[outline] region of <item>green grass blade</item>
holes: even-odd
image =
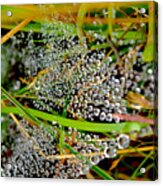
[[[65,127],[61,126],[60,131],[59,144],[59,148],[60,154],[63,154],[64,138],[64,128]]]
[[[91,170],[95,172],[97,174],[102,178],[106,180],[113,180],[115,179],[108,174],[108,173],[99,167],[95,165],[91,167]]]
[[[153,151],[151,151],[144,159],[133,173],[131,177],[131,179],[133,179],[138,176],[136,175],[138,174],[140,170],[143,166],[153,153]]]
[[[61,125],[66,127],[70,127],[75,128],[79,130],[94,132],[112,132],[114,131],[118,133],[128,133],[134,130],[136,131],[140,131],[141,128],[148,126],[149,125],[145,123],[133,122],[123,122],[119,124],[113,123],[100,123],[83,121],[79,120],[75,120],[64,118],[60,116],[50,114],[40,111],[33,109],[25,108],[22,106],[27,112],[31,114],[36,117],[37,117],[46,121],[55,121]],[[15,107],[2,107],[2,113],[9,113],[20,114],[20,109]],[[25,115],[26,117],[26,114]]]
[[[41,123],[32,113],[28,112],[28,110],[24,107],[14,98],[2,87],[1,88],[2,94],[8,99],[17,107],[19,115],[20,114],[21,114],[26,117],[30,120],[34,122],[35,123],[39,124],[40,125]]]

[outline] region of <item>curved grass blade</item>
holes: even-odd
[[[21,108],[23,107],[23,111],[25,109],[26,111],[27,112],[31,114],[35,117],[37,117],[46,121],[55,121],[61,125],[66,127],[70,127],[75,128],[79,130],[85,131],[96,132],[102,132],[100,133],[107,132],[112,132],[114,131],[118,133],[129,133],[132,131],[140,131],[141,128],[148,126],[148,124],[147,123],[131,122],[123,122],[119,124],[113,123],[100,123],[83,121],[79,120],[75,120],[64,118],[60,116],[50,114],[40,111],[33,109],[25,108],[25,107],[21,106]],[[2,107],[2,113],[8,113],[21,114],[25,112],[20,112],[20,108],[12,107]],[[26,117],[26,114],[25,115]]]

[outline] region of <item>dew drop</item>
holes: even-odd
[[[111,147],[106,147],[104,151],[104,154],[106,158],[112,158],[116,156],[117,154],[117,149],[115,147],[109,146]]]
[[[99,163],[100,159],[98,156],[92,156],[91,158],[90,156],[90,161],[92,165],[97,165]]]
[[[120,134],[117,138],[117,142],[118,146],[119,149],[123,149],[128,147],[130,143],[130,139],[128,135],[124,134]]]

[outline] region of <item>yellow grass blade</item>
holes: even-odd
[[[33,20],[34,16],[29,17],[27,18],[14,28],[11,30],[4,36],[3,37],[1,40],[1,44],[5,43],[8,39],[9,39],[15,34],[19,31],[25,26],[32,20]]]

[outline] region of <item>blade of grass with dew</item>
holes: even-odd
[[[21,29],[21,31],[28,32],[32,31],[37,33],[41,31],[43,25],[49,23],[42,23],[36,22],[32,22],[30,23]],[[90,30],[96,31],[100,30],[104,31],[107,30],[107,25],[105,24],[98,25],[88,24],[83,24],[82,29],[87,32]],[[141,39],[143,36],[144,35],[140,32],[133,31],[129,31],[124,37],[124,39],[131,39],[136,36],[137,36],[138,39]],[[67,24],[70,30],[69,34],[72,36],[77,34],[76,28],[71,24]],[[2,28],[8,29],[12,29],[17,25],[13,24],[4,24],[3,23]],[[123,31],[117,31],[116,33],[116,37],[119,39],[123,35]],[[51,29],[48,29],[47,27],[46,31],[47,33],[51,32]],[[33,42],[43,42],[43,40],[36,40]],[[59,36],[60,32],[57,32],[57,29],[56,28],[56,31],[53,31],[57,34],[58,33]],[[57,22],[55,24],[57,27]]]
[[[30,113],[36,117],[37,117],[46,121],[55,121],[61,125],[63,126],[75,128],[79,130],[85,131],[96,132],[112,132],[114,131],[118,133],[129,133],[132,131],[140,131],[140,129],[145,127],[149,125],[147,123],[131,122],[123,122],[119,124],[113,123],[100,123],[83,121],[79,120],[75,120],[64,118],[63,117],[50,114],[40,111],[34,109],[24,108],[23,106],[23,109],[25,109]],[[20,108],[12,107],[2,107],[2,113],[9,113],[20,114]]]
[[[36,22],[32,22],[30,23],[29,23],[25,26],[21,28],[21,31],[30,32],[31,30],[36,33],[41,32],[42,28],[47,25],[47,27],[49,23],[47,22],[40,22],[42,23]],[[77,31],[75,25],[71,23],[67,24],[66,23],[62,23],[62,30],[68,30],[67,33],[68,34],[67,37],[71,37],[72,36],[77,35]],[[61,24],[60,24],[57,22],[55,22],[55,26],[53,27],[56,29],[52,30],[49,26],[49,29],[48,27],[43,31],[46,32],[48,35],[48,33],[52,33],[52,32],[57,36],[62,36],[62,32],[60,32],[61,28]],[[18,26],[16,25],[12,23],[8,24],[2,24],[2,28],[8,29],[12,29],[16,27],[14,26]],[[36,39],[35,42],[37,41]]]

